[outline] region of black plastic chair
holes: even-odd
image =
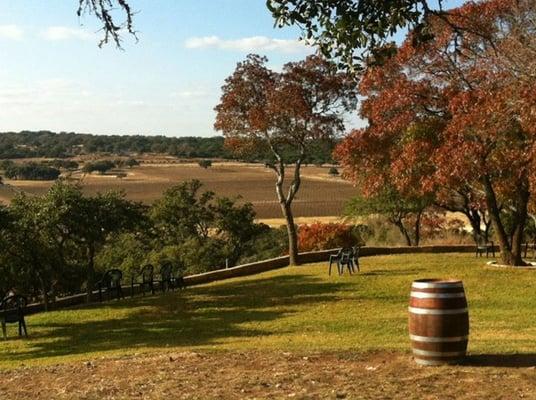
[[[494,259],[495,257],[495,248],[494,243],[492,240],[491,242],[479,241],[479,242],[476,247],[476,250],[475,257],[479,257],[478,256],[482,257],[484,253],[486,254],[486,258],[488,258],[489,254],[491,253]]]
[[[180,289],[185,288],[184,277],[184,273],[185,269],[183,265],[179,264],[176,268],[172,263],[168,261],[161,264],[160,271],[160,287],[163,292],[171,290]]]
[[[106,271],[101,279],[97,283],[99,294],[99,301],[103,302],[102,301],[102,292],[104,288],[109,294],[110,301],[114,292],[116,293],[116,299],[124,298],[121,285],[122,275],[122,271],[118,269],[111,269]]]
[[[352,266],[352,271],[358,270],[356,271],[358,272],[360,271],[359,258],[360,246],[355,246],[351,248],[352,252],[351,256]]]
[[[331,270],[334,262],[337,266],[337,270],[339,275],[343,275],[345,266],[347,268],[350,274],[355,271],[356,268],[359,272],[359,246],[356,246],[352,248],[341,248],[337,253],[329,255],[329,266],[328,275],[331,275]]]
[[[348,270],[349,274],[352,274],[353,270],[353,255],[354,253],[352,248],[347,248],[342,250],[341,255],[338,261],[337,260],[339,275],[343,275],[344,271],[345,266]]]
[[[331,275],[332,264],[335,263],[337,264],[339,274],[340,276],[339,264],[338,264],[341,257],[344,249],[342,247],[338,252],[329,256],[329,266],[328,275]]]
[[[532,249],[532,258],[536,258],[536,240],[531,243],[527,242],[524,247],[524,258],[527,258],[528,250],[531,249]]]
[[[174,289],[173,264],[169,262],[163,262],[165,263],[161,264],[160,271],[160,287],[163,293],[164,292],[171,290],[169,289]]]
[[[7,329],[6,325],[9,323],[18,323],[18,330],[19,336],[28,336],[24,315],[24,310],[27,304],[27,299],[25,296],[14,294],[16,295],[10,295],[0,302],[0,320],[2,327],[3,335],[4,339],[7,339]]]
[[[174,287],[181,289],[185,289],[186,285],[184,281],[184,276],[185,268],[183,264],[181,262],[176,269],[174,276]]]
[[[142,295],[145,295],[145,288],[150,289],[151,293],[155,295],[154,282],[154,268],[151,264],[147,264],[138,271],[133,273],[131,280],[131,296],[134,296],[134,285],[139,285]],[[137,279],[138,277],[142,279],[138,283]]]

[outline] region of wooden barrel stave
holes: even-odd
[[[417,363],[425,365],[437,365],[456,362],[465,355],[468,343],[469,327],[467,304],[463,284],[459,281],[426,280],[428,281],[416,281],[412,284],[409,309],[409,329],[414,357]]]

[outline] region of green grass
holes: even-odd
[[[410,350],[407,335],[407,305],[411,280],[428,277],[454,277],[463,279],[469,303],[471,330],[469,351],[475,354],[533,353],[536,340],[536,271],[502,270],[484,267],[485,259],[475,259],[471,254],[419,255],[405,255],[369,257],[361,260],[362,272],[356,275],[328,276],[326,263],[293,267],[244,278],[240,278],[188,289],[181,292],[116,301],[69,310],[38,314],[27,318],[30,337],[26,339],[12,339],[0,343],[0,368],[45,364],[94,358],[103,356],[174,350],[237,350],[342,351],[363,352],[373,350]],[[16,333],[13,325],[8,332],[12,338]]]

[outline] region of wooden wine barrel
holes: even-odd
[[[414,358],[417,363],[423,365],[438,365],[458,362],[466,355],[469,333],[469,321],[467,303],[462,280],[421,279],[412,282],[409,309],[409,332]]]

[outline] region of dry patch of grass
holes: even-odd
[[[536,399],[536,374],[527,357],[518,359],[517,369],[500,363],[515,359],[506,357],[484,360],[476,358],[469,359],[466,365],[429,368],[417,366],[407,355],[387,352],[360,354],[356,353],[227,351],[223,352],[165,352],[158,356],[144,356],[134,355],[113,359],[96,359],[86,362],[0,372],[0,391],[5,399],[118,399],[130,398],[157,399],[167,398],[178,399],[289,399],[457,399]]]
[[[345,223],[345,218],[338,216],[320,216],[322,217],[314,216],[309,217],[298,217],[294,219],[296,224],[300,225],[305,224],[310,224],[318,222],[323,223]],[[286,224],[285,218],[260,218],[256,221],[263,223],[272,227],[277,228],[281,226]]]

